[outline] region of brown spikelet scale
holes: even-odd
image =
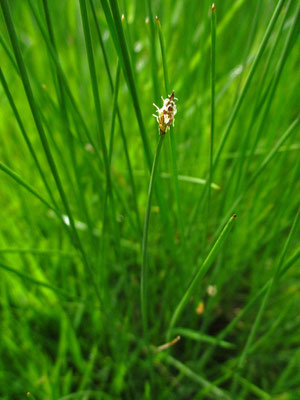
[[[177,110],[175,100],[177,100],[174,95],[174,89],[171,94],[165,99],[162,98],[163,102],[163,104],[162,108],[160,108],[154,104],[153,104],[157,109],[157,111],[158,115],[153,114],[157,121],[159,126],[159,133],[162,137],[166,132],[169,128],[170,130],[171,123],[174,127],[175,116],[177,112]]]

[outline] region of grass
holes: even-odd
[[[1,323],[0,360],[0,399],[196,399],[278,399],[292,400],[300,398],[299,261],[299,209],[300,175],[298,42],[300,6],[292,0],[244,1],[215,1],[215,8],[207,1],[76,0],[72,2],[53,0],[15,2],[0,0],[1,95],[0,202],[0,301]],[[175,127],[160,137],[152,103],[159,104],[173,89],[178,100]]]

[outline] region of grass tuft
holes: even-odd
[[[299,129],[299,58],[297,53],[300,7],[294,0],[200,2],[196,0],[137,1],[133,0],[23,1],[0,0],[0,103],[1,138],[0,155],[0,309],[1,327],[0,356],[0,398],[6,400],[18,398],[74,400],[111,399],[296,399],[300,398],[299,353],[299,270],[300,262],[299,233],[300,154]],[[152,116],[154,103],[160,105],[160,97],[172,99],[178,96],[175,128],[171,122],[176,110],[160,106],[156,120]]]

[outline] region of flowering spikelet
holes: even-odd
[[[157,107],[154,103],[153,105],[157,108],[157,111],[158,115],[153,114],[153,115],[156,119],[159,125],[159,133],[161,136],[165,135],[166,131],[171,128],[170,127],[172,123],[174,127],[175,115],[177,112],[176,103],[175,105],[175,100],[179,100],[178,99],[174,97],[174,92],[173,90],[171,95],[170,95],[165,99],[162,98],[163,102],[163,104],[162,108]]]

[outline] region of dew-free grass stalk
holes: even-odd
[[[6,42],[4,38],[0,32],[0,42],[2,46],[4,51],[7,55],[14,69],[18,74],[19,72],[19,71],[15,60],[13,55]]]
[[[113,94],[113,101],[112,114],[110,131],[110,135],[108,153],[109,164],[111,168],[111,163],[113,151],[114,139],[115,125],[117,109],[118,96],[120,79],[120,65],[118,61],[117,65],[115,83]]]
[[[206,222],[204,226],[203,233],[203,243],[207,235],[210,216],[211,192],[211,187],[213,176],[213,148],[214,142],[215,120],[215,70],[216,56],[215,52],[216,48],[216,10],[214,2],[211,7],[211,57],[210,80],[211,85],[210,119],[210,129],[209,152],[209,169],[207,182],[203,190],[202,197],[198,204],[200,208],[200,202],[203,201],[202,215],[205,216]],[[194,221],[195,216],[198,212],[198,206],[192,214],[191,220]],[[188,236],[191,228],[191,223],[186,231],[186,235]],[[205,199],[207,200],[205,204]]]
[[[158,65],[156,51],[155,29],[153,16],[152,5],[152,1],[150,0],[146,0],[148,13],[149,13],[149,21],[148,23],[150,27],[150,32],[151,60],[151,68],[153,85],[153,89],[155,102],[158,101],[159,97],[159,92],[158,75],[157,70],[158,72]]]
[[[216,59],[215,55],[216,43],[216,15],[215,4],[213,4],[211,8],[211,109],[210,144],[209,168],[208,187],[208,192],[207,215],[207,222],[209,219],[209,211],[211,199],[211,185],[213,177],[213,146],[214,142],[215,120],[215,69]]]
[[[7,175],[24,188],[34,196],[40,200],[46,207],[52,210],[58,215],[59,215],[59,211],[53,205],[49,203],[49,201],[45,199],[42,195],[40,195],[38,191],[28,184],[16,173],[10,168],[4,164],[5,163],[0,162],[0,170],[7,174]]]
[[[208,270],[217,255],[227,236],[232,226],[232,224],[236,217],[234,214],[228,221],[209,253],[199,268],[188,287],[179,303],[174,312],[172,316],[167,334],[167,341],[169,341],[171,331],[174,327],[179,317],[183,311],[187,304],[194,291],[196,286],[204,276]]]
[[[161,359],[170,365],[174,367],[180,371],[180,373],[194,381],[212,393],[215,399],[230,400],[231,398],[223,390],[218,388],[215,383],[211,382],[207,380],[178,360],[170,355],[166,353],[161,353]]]
[[[155,176],[157,169],[160,154],[163,142],[165,135],[160,135],[152,167],[149,185],[147,202],[143,233],[142,246],[142,258],[141,281],[141,308],[143,328],[144,334],[147,339],[148,333],[148,268],[147,257],[148,241],[149,223],[150,219],[151,203],[153,192]]]

